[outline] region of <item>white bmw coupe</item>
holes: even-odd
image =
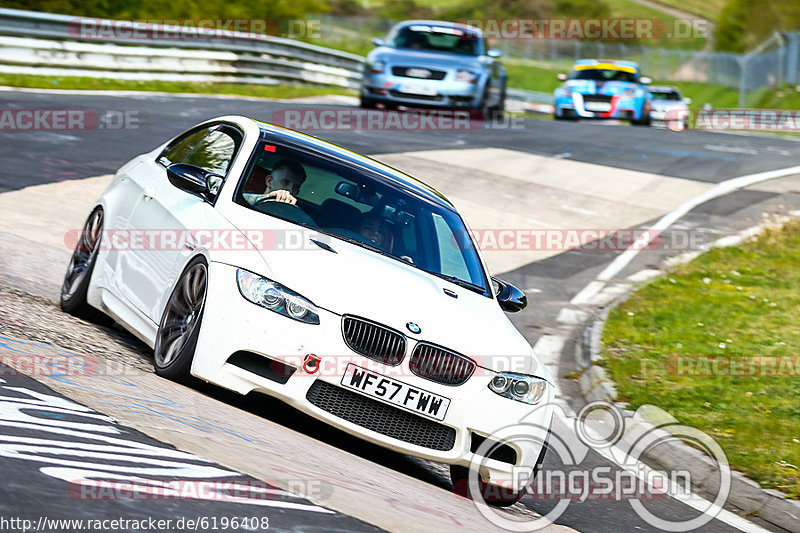
[[[523,309],[526,295],[510,284],[491,278],[467,227],[451,203],[432,187],[374,160],[313,137],[239,116],[225,116],[205,122],[123,165],[97,203],[82,230],[62,287],[61,306],[65,311],[89,319],[112,318],[153,348],[156,373],[172,380],[192,376],[243,394],[255,391],[274,396],[312,416],[353,435],[400,452],[450,465],[455,487],[473,471],[478,471],[481,486],[490,494],[489,501],[502,505],[515,502],[543,460],[553,409],[553,379],[503,312]],[[499,432],[523,422],[531,434],[519,439],[492,438]]]

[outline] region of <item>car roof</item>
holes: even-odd
[[[638,71],[638,64],[632,61],[600,59],[584,59],[575,61],[575,67],[586,67],[607,68]]]
[[[356,170],[367,171],[371,177],[387,185],[402,189],[424,199],[450,210],[455,211],[453,204],[442,194],[434,188],[415,178],[380,162],[340,146],[307,134],[262,121],[254,120],[261,131],[261,137],[297,148],[334,160],[338,163],[352,168]]]
[[[405,27],[413,25],[424,25],[448,27],[468,31],[482,37],[483,33],[482,30],[476,27],[465,24],[445,21],[431,20],[410,20],[406,21],[403,21],[396,24],[393,29]]]

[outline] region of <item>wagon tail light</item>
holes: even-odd
[[[312,302],[293,291],[273,281],[243,269],[237,269],[237,282],[240,293],[248,301],[294,320],[310,324],[320,324],[318,310]]]

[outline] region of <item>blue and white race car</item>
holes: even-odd
[[[651,97],[645,86],[651,82],[650,78],[640,77],[638,65],[630,61],[604,60],[578,60],[569,75],[560,74],[559,79],[565,82],[554,92],[554,118],[558,120],[586,118],[627,120],[636,125],[647,125],[650,121]]]

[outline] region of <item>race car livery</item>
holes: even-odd
[[[651,97],[645,86],[651,81],[645,77],[640,77],[638,64],[628,61],[596,60],[579,60],[574,66],[569,76],[563,74],[558,77],[565,82],[554,92],[554,119],[573,119],[584,118],[629,120],[633,124],[648,124],[650,119]]]

